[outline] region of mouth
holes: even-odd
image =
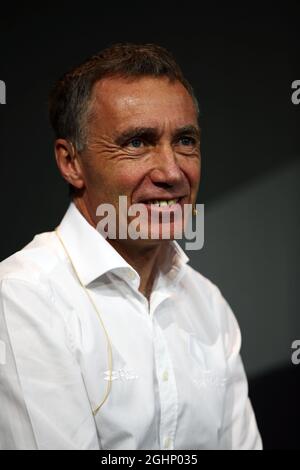
[[[168,199],[156,199],[141,201],[142,204],[144,204],[153,210],[158,209],[165,210],[176,209],[176,207],[182,203],[184,197],[180,197]]]

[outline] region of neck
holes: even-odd
[[[159,243],[149,246],[140,246],[137,242],[130,244],[124,244],[124,240],[107,240],[129,264],[137,271],[140,276],[141,281],[140,282],[139,290],[149,301],[155,279],[158,273],[159,268],[163,251],[162,252],[163,245]]]
[[[106,239],[118,252],[138,273],[141,280],[139,288],[139,291],[149,300],[155,279],[158,272],[159,266],[162,261],[162,256],[164,252],[164,242],[160,242],[153,244],[146,245],[145,243],[141,243],[137,240],[131,243],[127,240],[112,240]],[[96,223],[88,210],[87,206],[81,198],[74,197],[73,201],[77,208],[90,224],[96,229]]]

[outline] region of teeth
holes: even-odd
[[[173,199],[168,201],[168,205],[170,206],[176,203],[178,199],[176,200],[177,199]]]
[[[162,200],[158,201],[158,200],[149,201],[150,204],[159,207],[173,206],[172,205],[177,203],[179,199],[180,198],[175,198],[177,199],[173,199],[166,201],[168,200]]]

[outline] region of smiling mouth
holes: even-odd
[[[144,204],[151,207],[152,208],[157,208],[168,209],[173,207],[171,206],[176,206],[180,203],[183,198],[184,197],[178,197],[180,198],[166,199],[160,199],[162,200],[155,199],[141,202]]]

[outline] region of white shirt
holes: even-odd
[[[169,264],[163,266],[155,282],[149,302],[139,291],[139,275],[80,213],[72,202],[59,227],[59,233],[79,276],[100,313],[112,347],[112,371],[109,367],[107,338],[89,296],[80,284],[61,242],[54,231],[37,235],[27,246],[4,261],[0,265],[0,449],[260,449],[262,444],[248,395],[247,381],[240,356],[241,336],[235,317],[217,287],[187,264],[188,258],[175,241],[169,243]],[[111,372],[112,382],[108,398],[94,417],[93,412],[105,396]]]

